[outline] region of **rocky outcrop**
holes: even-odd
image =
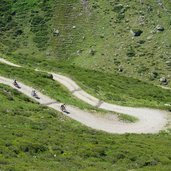
[[[164,77],[161,77],[159,81],[160,81],[161,84],[166,85],[168,84],[168,80]]]
[[[142,30],[138,29],[133,29],[129,32],[133,33],[131,34],[136,37],[136,36],[140,36],[143,32]]]
[[[60,33],[59,30],[55,30],[54,28],[53,34],[56,36],[59,36]]]
[[[157,25],[156,28],[156,30],[161,32],[165,30],[163,26],[159,25]]]

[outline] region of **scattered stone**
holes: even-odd
[[[123,72],[123,66],[120,65],[118,69],[119,72]]]
[[[53,75],[49,73],[47,77],[48,78],[53,80]]]
[[[150,4],[149,6],[148,4],[147,9],[149,12],[153,11],[153,8]]]
[[[171,106],[171,104],[163,104],[166,106]]]
[[[164,5],[161,1],[162,0],[157,0],[158,5],[166,12],[170,12],[169,11]]]
[[[59,36],[60,33],[59,30],[54,30],[53,34],[56,36]]]
[[[95,55],[96,51],[97,50],[91,49],[90,48],[89,54],[93,56]]]
[[[50,56],[51,55],[50,52],[46,52],[46,56]]]
[[[164,27],[160,26],[162,25],[157,25],[156,27],[157,31],[162,31],[160,32],[164,31]]]
[[[152,34],[156,34],[157,30],[156,32],[156,29],[152,30],[149,32]]]
[[[140,36],[143,32],[142,30],[138,29],[133,29],[129,32],[133,33],[131,34],[136,37],[136,36]]]
[[[104,38],[105,37],[103,33],[101,36],[100,34],[100,38]]]
[[[171,66],[171,61],[166,61],[166,65],[169,66]]]
[[[165,77],[161,77],[160,79],[160,83],[164,85],[167,85],[168,83],[167,79]]]
[[[151,40],[153,36],[154,35],[151,35],[147,37],[147,40]]]
[[[81,52],[81,50],[77,50],[77,55],[79,56]]]
[[[139,57],[145,56],[146,54],[142,52],[141,52],[137,55],[139,55]]]

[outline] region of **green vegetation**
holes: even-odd
[[[171,72],[171,68],[167,64],[171,60],[170,56],[171,52],[170,48],[170,38],[171,32],[170,30],[171,2],[165,1],[151,1],[153,0],[145,1],[138,1],[112,0],[108,1],[94,0],[88,2],[91,9],[91,15],[90,20],[94,17],[94,25],[91,27],[94,34],[87,34],[93,38],[93,39],[88,38],[86,42],[90,43],[88,48],[83,45],[82,49],[83,53],[73,59],[73,64],[77,66],[109,73],[117,72],[118,73],[129,77],[133,77],[160,85],[159,78],[164,76],[170,80],[170,75],[167,73]],[[92,46],[96,50],[96,54],[92,57],[89,53],[88,49]],[[155,79],[151,80],[150,77],[153,72],[157,72],[159,74]],[[86,28],[88,33],[89,24]]]
[[[169,49],[165,47],[167,43],[161,44],[162,41],[168,39],[169,29],[170,13],[166,13],[156,2],[146,2],[142,5],[138,2],[126,2],[121,0],[108,2],[98,0],[89,2],[83,5],[78,0],[66,1],[56,0],[53,4],[51,0],[42,1],[38,0],[31,1],[27,0],[24,2],[20,0],[12,2],[8,0],[1,2],[2,6],[1,15],[3,23],[3,27],[1,40],[2,44],[0,53],[11,60],[28,67],[37,68],[65,73],[80,84],[85,90],[103,100],[119,104],[133,106],[143,106],[159,108],[163,108],[164,104],[170,102],[170,90],[164,90],[144,82],[124,76],[124,75],[136,77],[147,82],[150,81],[155,84],[159,84],[159,78],[164,75],[168,80],[170,68],[169,61]],[[147,41],[147,38],[159,23],[165,28],[163,32],[155,32],[152,40]],[[144,31],[141,36],[132,38],[130,31],[138,32],[140,29]],[[11,23],[16,22],[15,27],[11,26],[7,32],[6,28],[7,20],[11,16]],[[19,35],[12,38],[13,30],[18,30]],[[146,23],[140,26],[140,18]],[[164,2],[164,5],[169,8],[169,3]],[[158,51],[156,43],[162,47]],[[159,10],[160,17],[156,14]],[[167,49],[167,54],[162,51]],[[167,66],[164,66],[164,59],[165,61]],[[113,36],[110,34],[116,34]]]
[[[42,93],[47,95],[54,99],[55,99],[59,102],[64,103],[68,105],[71,105],[76,106],[82,109],[82,110],[86,110],[92,112],[99,112],[99,114],[104,115],[109,112],[107,111],[93,107],[85,103],[78,99],[73,97],[71,93],[63,86],[62,86],[52,79],[51,78],[47,73],[39,72],[37,72],[33,70],[22,68],[15,68],[15,69],[13,72],[10,71],[14,69],[14,68],[14,67],[7,66],[3,64],[0,64],[2,71],[0,71],[0,75],[8,77],[12,79],[16,79],[19,81],[21,81],[41,91]],[[135,118],[131,116],[125,117],[127,115],[122,114],[118,114],[113,112],[112,113],[123,119],[120,119],[126,122],[135,121],[136,123],[136,119]]]
[[[170,94],[171,90],[169,90],[163,89],[154,85],[135,79],[122,76],[118,74],[109,74],[91,70],[85,70],[81,68],[73,66],[69,66],[69,65],[64,63],[56,64],[52,61],[49,61],[49,65],[46,65],[46,62],[42,61],[38,61],[35,63],[39,63],[39,66],[36,65],[31,67],[35,68],[33,67],[38,67],[45,70],[52,70],[54,71],[63,73],[67,75],[77,82],[83,89],[93,95],[98,97],[99,99],[114,103],[123,105],[148,107],[161,108],[166,109],[165,105],[163,104],[168,104],[171,100]],[[32,63],[27,62],[28,66],[31,66],[31,64]],[[10,70],[6,69],[6,73],[10,72],[8,71]],[[7,66],[3,68],[11,68]],[[166,108],[170,109],[169,107]]]
[[[170,28],[171,24],[170,17],[170,12],[171,2],[162,1],[164,8],[161,7],[160,3],[151,0],[147,2],[140,3],[140,1],[136,1],[112,0],[108,1],[96,0],[89,1],[84,4],[77,0],[72,0],[69,2],[66,0],[36,0],[32,1],[28,0],[23,1],[19,0],[15,1],[5,0],[0,1],[0,24],[1,28],[0,45],[0,53],[8,56],[12,59],[16,58],[21,62],[33,59],[47,62],[52,59],[57,63],[63,62],[84,68],[109,73],[118,72],[119,74],[144,80],[155,84],[159,84],[159,78],[163,76],[170,80],[169,73],[171,69],[169,64],[171,60],[170,57],[171,52],[170,47],[171,43],[170,36]],[[135,33],[142,32],[140,36],[132,36],[131,30]],[[158,75],[155,77],[152,76],[154,72]]]
[[[0,55],[26,67],[27,68],[16,68],[0,64],[0,75],[14,78],[38,89],[56,100],[88,110],[95,110],[92,107],[80,101],[72,96],[65,87],[50,79],[46,73],[36,72],[31,68],[39,68],[48,71],[60,72],[69,76],[88,92],[103,100],[118,104],[133,106],[143,106],[166,109],[171,111],[170,107],[163,106],[165,103],[170,104],[171,99],[170,95],[171,91],[162,89],[152,84],[160,85],[159,79],[164,76],[168,81],[170,78],[171,48],[171,22],[170,17],[171,5],[170,1],[162,0],[163,6],[155,1],[136,1],[114,0],[105,1],[101,0],[82,1],[78,0],[0,0]],[[171,135],[169,131],[153,135],[138,135],[134,134],[116,135],[109,134],[87,128],[57,112],[34,102],[29,98],[6,86],[0,85],[0,170],[5,171],[41,170],[45,171],[68,170],[75,171],[79,170],[90,171],[94,170],[123,171],[132,170],[153,171],[171,171]],[[120,119],[135,123],[136,119],[126,115],[120,115]],[[141,35],[135,37],[136,32]],[[171,81],[167,85],[171,87]]]
[[[138,118],[128,115],[124,114],[118,114],[118,116],[119,120],[129,123],[134,123],[138,121]]]
[[[16,79],[19,81],[21,81],[31,86],[54,99],[55,99],[60,102],[76,106],[80,107],[82,109],[87,109],[91,110],[96,109],[85,103],[80,101],[72,96],[72,94],[63,86],[62,86],[58,83],[52,79],[51,79],[47,73],[39,72],[37,72],[33,70],[22,68],[17,68],[8,66],[4,64],[0,64],[1,69],[0,71],[0,75],[8,77],[12,79]]]
[[[164,104],[168,103],[171,101],[171,97],[170,96],[171,90],[169,90],[163,89],[154,85],[135,79],[122,76],[118,74],[109,74],[91,70],[84,70],[78,67],[70,67],[66,65],[64,66],[60,66],[59,64],[58,69],[55,69],[56,71],[65,73],[77,82],[84,89],[91,94],[92,94],[98,97],[99,99],[122,105],[137,106],[142,106],[160,108],[164,108]]]
[[[2,85],[0,85],[0,99],[1,103],[0,112],[0,128],[1,132],[0,147],[0,170],[5,171],[41,170],[72,170],[76,171],[79,170],[109,170],[107,171],[122,170],[124,171],[133,169],[138,170],[156,170],[165,171],[170,170],[171,162],[170,137],[171,139],[170,133],[161,133],[157,135],[136,135],[132,134],[118,135],[107,134],[102,132],[93,130],[83,126],[82,125],[55,111],[43,106],[41,106],[35,103],[30,99],[17,91]]]

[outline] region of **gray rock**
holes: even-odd
[[[60,33],[59,30],[54,30],[53,34],[57,36],[59,36]]]
[[[94,54],[95,56],[96,50],[92,49],[91,50],[90,48],[89,54],[93,56]]]
[[[171,66],[171,61],[166,61],[166,65],[169,66]]]
[[[101,36],[100,34],[100,38],[104,38],[105,37],[103,33]]]
[[[129,32],[133,33],[131,34],[136,37],[136,36],[140,36],[143,32],[142,30],[138,29],[133,29]]]
[[[168,103],[164,104],[166,106],[171,106],[171,104],[166,104]]]
[[[153,37],[153,35],[151,35],[147,37],[147,40],[151,40]]]
[[[77,50],[77,54],[79,55],[80,54],[80,50]]]
[[[157,31],[164,31],[165,30],[164,27],[160,26],[162,25],[157,25],[156,27]]]
[[[155,29],[153,30],[151,30],[150,33],[152,34],[156,34],[157,30]]]
[[[119,73],[120,72],[123,72],[123,66],[120,65],[118,68]]]
[[[160,79],[160,83],[164,85],[167,85],[168,83],[167,79],[165,77],[161,77]]]
[[[49,73],[47,76],[47,78],[54,80],[53,79],[53,75]]]

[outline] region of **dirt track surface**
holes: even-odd
[[[71,106],[67,106],[68,111],[71,113],[66,115],[80,122],[85,125],[95,129],[101,130],[112,133],[117,133],[121,134],[126,133],[156,133],[161,130],[165,129],[165,127],[168,122],[168,113],[164,111],[152,109],[145,108],[141,108],[125,107],[104,102],[90,95],[81,89],[74,81],[67,77],[56,73],[52,73],[54,79],[62,84],[66,87],[71,91],[73,95],[85,102],[93,106],[110,111],[112,111],[130,115],[138,118],[140,120],[135,123],[126,123],[119,121],[115,115],[110,114],[104,115],[104,116],[83,111],[77,108]],[[40,103],[48,106],[60,112],[60,104],[54,100],[38,92],[40,100],[35,99]],[[32,88],[25,85],[19,82],[22,88],[18,90],[32,98],[31,93]],[[0,76],[0,83],[6,84],[15,88],[12,84],[12,80]],[[21,67],[5,60],[4,59],[0,60],[1,62],[17,67]]]

